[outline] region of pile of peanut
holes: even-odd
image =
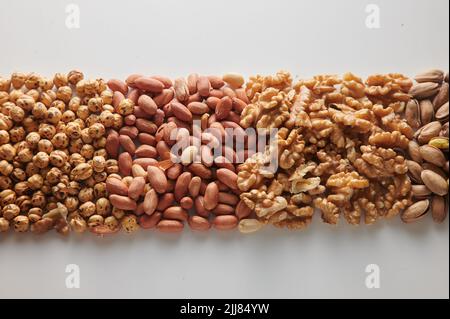
[[[304,229],[311,221],[316,210],[320,212],[324,222],[336,225],[342,216],[351,224],[372,224],[381,219],[399,216],[407,223],[423,218],[430,210],[436,223],[444,221],[448,210],[448,76],[437,69],[416,76],[415,81],[400,74],[373,75],[364,80],[350,73],[341,76],[323,75],[295,81],[288,72],[280,71],[275,75],[250,77],[246,84],[243,76],[233,73],[217,76],[191,75],[173,80],[163,76],[131,75],[125,80],[88,80],[78,71],[55,75],[51,80],[35,74],[14,73],[8,78],[0,78],[0,233],[9,231],[43,233],[55,228],[61,234],[89,231],[99,235],[113,234],[121,230],[132,233],[140,228],[172,233],[183,231],[186,225],[195,231],[239,229],[243,233],[252,233],[267,225],[292,229]],[[266,137],[261,149],[253,147]]]
[[[106,146],[110,156],[118,159],[119,173],[109,176],[106,183],[110,201],[116,210],[121,212],[126,220],[122,225],[126,231],[131,232],[139,227],[147,229],[154,227],[163,232],[181,232],[186,222],[193,230],[207,230],[212,226],[220,230],[229,230],[236,227],[240,218],[246,217],[251,211],[240,201],[236,171],[237,157],[248,158],[244,148],[242,154],[236,154],[235,149],[226,145],[226,129],[230,128],[242,135],[246,134],[239,125],[241,112],[247,106],[248,100],[243,88],[244,78],[236,74],[227,74],[222,77],[192,74],[185,78],[170,79],[162,76],[146,76],[134,74],[127,78],[125,82],[115,79],[107,82],[113,93],[113,105],[118,113],[124,117],[124,126],[117,130],[109,130]],[[172,149],[176,142],[183,146],[181,154],[175,154]]]

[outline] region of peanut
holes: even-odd
[[[230,230],[236,228],[238,224],[238,220],[236,216],[230,215],[222,215],[224,216],[219,216],[215,217],[212,223],[215,228],[219,230]]]
[[[157,224],[156,228],[160,231],[164,233],[177,233],[182,231],[184,227],[183,223],[179,222],[181,221],[173,220],[162,220]]]

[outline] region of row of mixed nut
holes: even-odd
[[[342,215],[350,224],[371,223],[401,214],[402,220],[409,223],[422,218],[431,209],[435,221],[442,222],[448,213],[448,76],[439,70],[431,70],[415,77],[416,83],[401,74],[372,75],[364,81],[350,72],[343,76],[321,75],[294,83],[290,73],[282,71],[273,76],[254,76],[246,83],[241,75],[232,73],[219,77],[194,74],[173,81],[167,77],[133,74],[125,80],[86,80],[80,71],[59,74],[50,79],[33,74],[14,73],[10,78],[0,78],[0,233],[12,228],[19,232],[43,233],[53,228],[61,233],[90,231],[99,235],[115,233],[121,229],[131,233],[139,228],[155,228],[163,232],[181,232],[187,223],[192,230],[229,230],[238,227],[243,234],[257,231],[267,224],[294,229],[304,228],[311,222],[315,209],[321,211],[324,222],[336,225]],[[259,134],[269,135],[271,129],[277,129],[275,141],[270,141],[261,153],[252,147],[259,142],[256,132],[251,133],[250,128],[266,129]],[[275,156],[278,166],[274,172],[266,167]]]
[[[417,202],[410,206],[402,215],[402,221],[409,223],[425,217],[430,210],[434,221],[440,223],[444,221],[448,213],[448,188],[449,160],[448,156],[449,144],[449,89],[448,76],[442,70],[431,70],[420,74],[415,77],[416,82],[409,92],[413,98],[408,104],[405,111],[405,116],[409,124],[417,130],[413,140],[409,142],[408,153],[409,159],[407,163],[410,177],[413,182],[412,193]]]

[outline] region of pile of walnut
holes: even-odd
[[[280,72],[273,76],[258,76],[250,78],[246,88],[251,103],[242,111],[241,126],[245,128],[254,126],[258,128],[278,129],[277,141],[279,166],[277,171],[272,173],[265,168],[274,150],[269,146],[264,154],[258,153],[239,167],[238,185],[242,193],[241,198],[253,211],[253,215],[241,221],[238,228],[243,232],[254,232],[266,224],[295,229],[305,228],[310,222],[315,208],[321,211],[324,223],[337,224],[341,214],[351,224],[359,224],[362,218],[366,224],[372,224],[381,218],[389,218],[397,215],[412,203],[411,182],[407,174],[408,169],[403,154],[414,135],[414,131],[403,118],[404,109],[411,97],[408,93],[413,84],[411,80],[399,74],[373,75],[365,81],[348,72],[342,77],[325,75],[317,76],[309,80],[301,80],[294,85],[290,73]]]
[[[66,234],[71,230],[82,232],[88,228],[95,232],[103,232],[105,227],[112,231],[118,229],[119,221],[115,216],[107,196],[105,181],[109,174],[118,172],[117,160],[109,160],[105,148],[105,132],[108,127],[121,128],[123,119],[119,114],[115,114],[112,105],[112,92],[108,90],[104,80],[86,80],[80,71],[72,71],[68,74],[56,74],[53,79],[45,78],[33,73],[29,74],[15,73],[9,78],[0,78],[0,232],[5,232],[12,228],[17,232],[26,232],[43,233],[55,228],[59,233]],[[106,225],[99,229],[98,224]]]

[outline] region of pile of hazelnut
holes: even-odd
[[[6,232],[11,228],[18,232],[44,233],[55,228],[60,234],[67,234],[71,229],[77,232],[83,232],[88,229],[96,233],[109,232],[118,230],[121,216],[116,215],[108,199],[105,182],[109,174],[118,172],[117,161],[109,158],[105,149],[107,128],[121,128],[123,119],[119,114],[115,114],[112,105],[112,93],[102,79],[86,80],[80,71],[72,71],[67,74],[58,73],[52,78],[45,78],[33,73],[27,74],[15,73],[9,78],[0,78],[0,232]]]

